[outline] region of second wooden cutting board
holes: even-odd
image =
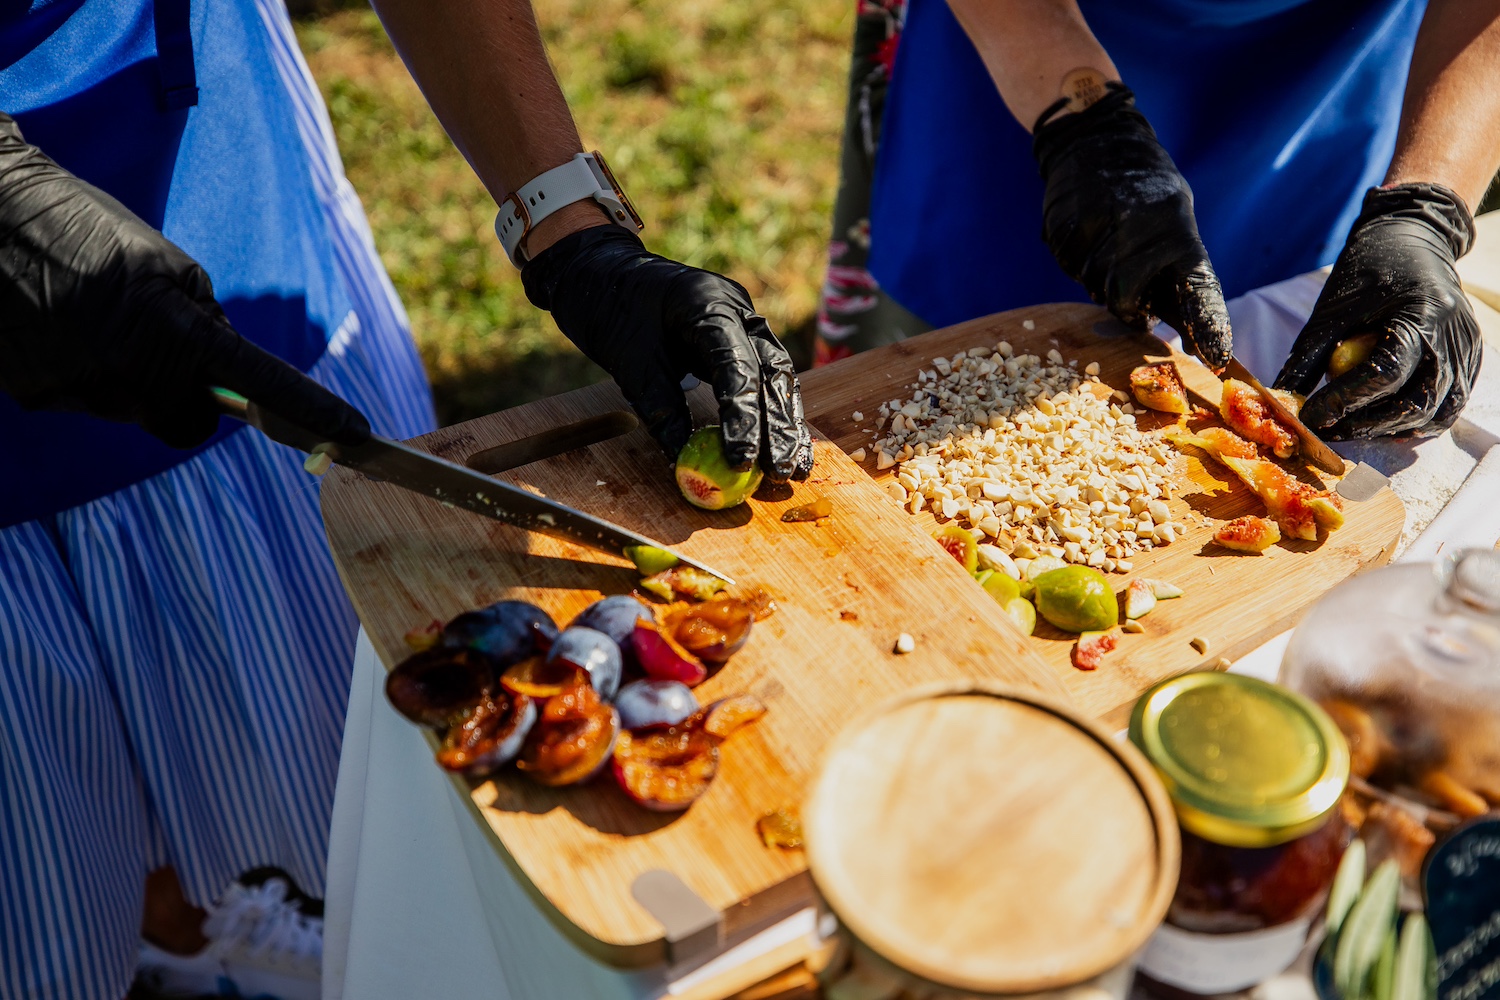
[[[1222,521],[1263,510],[1264,506],[1228,469],[1188,456],[1180,480],[1181,492],[1169,503],[1174,520],[1186,524],[1189,532],[1173,544],[1134,556],[1132,572],[1108,577],[1119,592],[1131,577],[1163,578],[1183,587],[1185,597],[1162,602],[1143,620],[1145,635],[1125,634],[1119,649],[1094,673],[1071,668],[1072,637],[1040,621],[1030,645],[1062,675],[1077,704],[1091,715],[1122,723],[1137,695],[1157,680],[1190,670],[1220,668],[1288,628],[1328,589],[1357,571],[1388,561],[1404,522],[1404,506],[1387,484],[1363,501],[1344,500],[1346,525],[1319,542],[1286,540],[1259,556],[1232,553],[1211,541]],[[1129,333],[1103,309],[1083,304],[1054,304],[1015,310],[932,332],[828,365],[801,375],[809,421],[849,453],[865,447],[864,471],[882,485],[894,479],[897,468],[878,469],[873,446],[880,403],[909,399],[919,371],[932,368],[932,359],[1005,340],[1018,354],[1057,351],[1081,370],[1090,362],[1099,362],[1101,382],[1128,391],[1130,369],[1171,352],[1153,336]],[[1216,405],[1220,385],[1200,364],[1178,354],[1178,367],[1191,391]],[[929,508],[907,518],[930,534],[939,523]],[[1147,412],[1138,416],[1142,428],[1166,427],[1176,418]],[[1190,644],[1194,638],[1206,641],[1203,653]]]

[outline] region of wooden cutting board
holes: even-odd
[[[836,446],[820,439],[812,479],[725,512],[696,511],[679,498],[665,459],[642,429],[515,469],[502,477],[665,542],[774,597],[780,610],[756,626],[745,649],[697,690],[703,703],[740,690],[760,695],[770,712],[723,745],[721,771],[706,796],[680,815],[651,813],[632,803],[608,779],[587,787],[547,790],[510,769],[490,782],[457,782],[500,852],[558,926],[588,952],[611,965],[632,966],[687,960],[690,945],[713,948],[813,901],[802,853],[764,847],[755,821],[775,809],[797,806],[826,742],[850,715],[915,683],[979,676],[1067,698],[1059,678],[1037,649],[994,613],[992,600]],[[529,599],[563,624],[600,595],[629,592],[638,577],[623,561],[552,539],[525,533],[338,468],[323,483],[322,502],[330,542],[342,578],[375,648],[388,668],[407,656],[406,631],[503,598]],[[457,462],[532,434],[565,437],[557,428],[625,409],[616,387],[606,383],[452,427],[416,440],[417,444]],[[667,946],[663,923],[632,892],[640,875],[668,871],[701,900],[668,919],[693,925],[693,912],[722,915],[721,929]],[[818,496],[830,498],[836,514],[822,523],[782,523],[780,512]],[[915,651],[897,656],[892,647],[902,631],[915,637]],[[707,422],[709,397],[702,389],[693,394],[700,422]]]
[[[1227,468],[1189,456],[1179,495],[1170,502],[1173,519],[1188,525],[1189,533],[1172,544],[1133,556],[1131,573],[1109,575],[1119,592],[1133,576],[1167,579],[1186,590],[1183,598],[1161,602],[1141,621],[1147,633],[1124,635],[1121,646],[1096,673],[1080,672],[1069,665],[1073,637],[1040,621],[1030,644],[1062,677],[1077,704],[1088,714],[1122,724],[1139,692],[1157,680],[1190,670],[1220,668],[1295,624],[1303,612],[1334,585],[1359,570],[1387,562],[1404,524],[1404,506],[1387,484],[1364,501],[1343,501],[1347,524],[1320,542],[1285,540],[1259,556],[1233,553],[1211,542],[1220,523],[1248,513],[1264,513],[1264,506]],[[847,452],[867,448],[864,471],[882,486],[894,479],[897,468],[877,470],[874,442],[878,407],[882,401],[908,400],[919,371],[932,368],[932,359],[1005,340],[1017,350],[1044,356],[1052,348],[1082,368],[1097,360],[1102,382],[1129,391],[1128,374],[1133,367],[1172,353],[1155,337],[1128,331],[1104,310],[1084,304],[1055,304],[1016,310],[978,319],[845,359],[801,375],[809,421]],[[1180,354],[1174,357],[1191,393],[1216,407],[1220,384],[1203,366]],[[1139,426],[1148,429],[1172,424],[1174,416],[1149,413],[1138,416]],[[906,516],[930,535],[938,523],[931,509]],[[1195,637],[1208,642],[1202,654],[1190,644]]]

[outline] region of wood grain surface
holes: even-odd
[[[1131,573],[1109,575],[1119,592],[1133,576],[1167,579],[1184,588],[1184,598],[1159,602],[1144,620],[1145,634],[1127,634],[1097,672],[1079,672],[1069,665],[1073,637],[1040,621],[1030,644],[1059,673],[1079,706],[1092,715],[1122,724],[1138,694],[1157,680],[1193,669],[1218,669],[1295,624],[1305,610],[1334,585],[1363,568],[1386,563],[1402,530],[1404,505],[1388,486],[1364,502],[1343,501],[1347,524],[1320,542],[1286,539],[1261,556],[1229,552],[1211,541],[1220,523],[1248,513],[1264,513],[1264,505],[1225,468],[1190,456],[1180,479],[1181,492],[1169,503],[1173,518],[1190,529],[1173,544],[1135,555]],[[1102,382],[1128,391],[1128,373],[1136,365],[1171,354],[1157,338],[1128,331],[1103,309],[1081,304],[1054,304],[1015,310],[936,331],[831,364],[801,375],[809,421],[847,452],[866,446],[865,472],[882,485],[894,479],[896,468],[877,472],[874,448],[876,413],[881,402],[909,398],[919,371],[932,367],[932,359],[1007,340],[1017,349],[1042,355],[1054,348],[1081,368],[1097,360]],[[1177,354],[1184,381],[1200,402],[1218,405],[1219,383],[1201,364]],[[911,515],[891,500],[890,505],[930,534],[939,523],[930,509]],[[1143,429],[1169,425],[1176,418],[1150,413],[1137,419]],[[1304,478],[1326,484],[1334,481],[1309,469]],[[1196,637],[1207,641],[1207,651],[1200,654],[1189,642]]]
[[[848,725],[832,745],[804,809],[809,865],[823,899],[865,947],[919,979],[965,993],[1022,995],[1074,986],[1116,967],[1140,949],[1163,917],[1176,887],[1180,852],[1177,821],[1165,790],[1143,755],[1105,730],[1034,694],[978,685],[949,685],[899,696]]]
[[[662,925],[631,896],[632,882],[649,869],[668,869],[724,916],[729,938],[807,905],[813,899],[802,852],[767,848],[756,833],[756,819],[776,809],[799,804],[824,745],[850,715],[917,682],[980,677],[1066,697],[1059,679],[1033,646],[991,610],[994,602],[833,444],[819,440],[812,479],[724,512],[696,511],[679,497],[665,461],[642,429],[504,473],[503,478],[654,537],[732,575],[740,585],[764,587],[780,609],[755,628],[745,649],[697,690],[703,702],[745,690],[763,698],[770,712],[723,745],[721,770],[707,795],[682,814],[658,814],[635,806],[608,780],[577,788],[543,789],[510,769],[491,781],[459,784],[482,824],[544,911],[592,955],[617,966],[654,964],[666,958]],[[388,668],[406,656],[406,631],[506,597],[534,601],[563,623],[603,594],[629,592],[637,576],[623,561],[541,536],[533,536],[337,468],[322,487],[323,514],[339,571],[371,640]],[[510,441],[625,407],[615,387],[607,383],[459,425],[416,440],[416,444],[455,461]],[[779,514],[818,495],[832,500],[835,515],[820,523],[782,523]],[[896,656],[892,647],[902,631],[916,638],[914,652]],[[705,423],[706,391],[692,394]]]

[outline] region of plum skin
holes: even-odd
[[[601,699],[608,701],[614,697],[619,688],[623,670],[622,653],[618,644],[606,633],[589,627],[573,624],[560,633],[547,654],[547,661],[566,663],[583,670],[589,675],[590,682]]]
[[[593,629],[605,634],[618,645],[628,660],[633,654],[630,644],[630,637],[638,620],[653,620],[651,610],[635,597],[628,595],[614,595],[593,603],[577,615],[570,624],[569,628],[580,627]]]
[[[699,705],[691,689],[678,680],[647,679],[632,682],[620,688],[615,698],[615,706],[620,714],[622,726],[627,730],[653,726],[671,726],[680,723],[698,711]]]
[[[438,645],[444,648],[469,648],[487,656],[502,670],[527,657],[547,650],[559,633],[556,623],[546,611],[528,602],[507,600],[456,616],[445,626]]]

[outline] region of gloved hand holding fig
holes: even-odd
[[[1105,97],[1081,111],[1052,118],[1060,106],[1045,112],[1034,128],[1033,150],[1045,183],[1043,237],[1063,270],[1085,286],[1091,297],[1129,325],[1144,330],[1153,315],[1181,333],[1185,346],[1216,371],[1222,370],[1231,356],[1231,328],[1220,285],[1198,232],[1189,186],[1134,103],[1133,92],[1119,83],[1110,83]]]
[[[1371,190],[1308,321],[1276,381],[1276,387],[1310,395],[1301,410],[1302,421],[1332,440],[1390,435],[1432,436],[1451,426],[1465,405],[1479,369],[1482,351],[1479,328],[1454,266],[1475,240],[1474,222],[1462,199],[1447,188],[1432,184],[1410,184]],[[1373,337],[1373,347],[1364,359],[1313,392],[1340,345],[1362,337]]]
[[[234,390],[335,441],[353,443],[368,438],[369,425],[358,411],[298,371],[240,336],[227,322],[205,272],[184,252],[110,196],[77,178],[25,141],[14,121],[0,112],[0,387],[26,408],[80,409],[106,419],[136,422],[171,446],[192,447],[214,434],[220,416],[208,388],[216,384]]]
[[[650,253],[634,234],[610,224],[572,233],[538,254],[522,268],[523,284],[532,303],[551,312],[560,329],[587,356],[609,372],[665,452],[674,459],[694,429],[680,383],[690,373],[714,387],[726,455],[733,468],[746,471],[757,462],[772,479],[805,479],[812,466],[812,442],[804,418],[799,386],[791,360],[762,317],[757,314],[745,289],[730,279]]]

